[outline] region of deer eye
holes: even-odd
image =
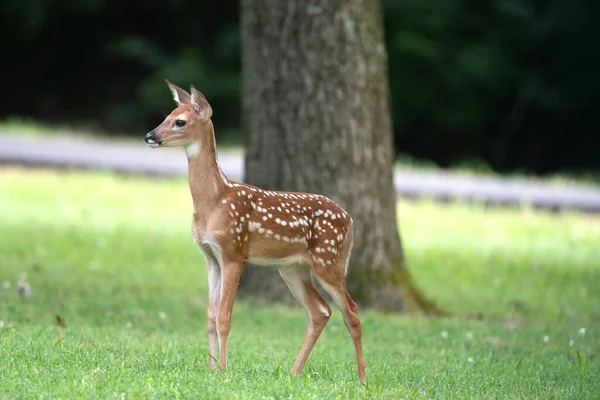
[[[186,123],[186,121],[179,119],[178,119],[175,121],[175,125],[178,127],[183,127]]]

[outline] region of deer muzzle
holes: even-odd
[[[145,142],[152,147],[158,147],[163,142],[158,139],[155,131],[154,130],[145,135]]]

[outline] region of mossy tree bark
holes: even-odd
[[[437,310],[434,304],[428,301],[415,286],[407,269],[397,226],[396,209],[396,195],[393,183],[393,151],[388,99],[387,65],[380,0],[242,0],[243,117],[246,140],[245,181],[269,189],[313,192],[325,195],[342,205],[354,218],[355,243],[348,276],[348,289],[359,305],[381,309],[406,310],[416,308],[430,312]],[[240,293],[260,293],[260,298],[288,298],[288,290],[276,270],[247,265],[240,286]]]

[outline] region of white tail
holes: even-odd
[[[331,314],[331,310],[314,285],[314,277],[330,295],[341,312],[354,344],[359,378],[362,383],[366,381],[366,368],[362,348],[362,330],[357,306],[346,290],[345,277],[353,243],[353,231],[352,218],[342,207],[326,197],[315,194],[264,190],[257,187],[229,180],[222,172],[217,161],[213,127],[211,122],[212,110],[205,97],[191,85],[191,94],[166,81],[178,106],[156,129],[146,135],[145,140],[151,147],[180,146],[185,148],[188,159],[188,179],[194,207],[192,230],[195,242],[201,247],[208,263],[209,299],[207,314],[209,345],[209,367],[215,367],[213,359],[219,357],[221,368],[225,368],[227,361],[227,340],[230,329],[231,314],[242,269],[247,262],[276,267],[294,296],[308,311],[309,325],[304,342],[290,373],[295,374],[301,371]]]

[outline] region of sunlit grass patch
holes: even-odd
[[[307,322],[303,309],[281,305],[260,308],[241,301],[235,305],[230,342],[230,366],[221,374],[206,369],[206,265],[190,236],[191,204],[186,181],[119,177],[108,174],[63,173],[1,169],[0,178],[0,398],[246,398],[500,398],[589,399],[599,393],[599,342],[600,218],[575,213],[554,215],[523,210],[484,210],[475,206],[399,202],[399,221],[410,268],[427,294],[458,317],[439,319],[361,311],[369,379],[366,388],[357,383],[352,344],[339,313],[335,312],[301,376],[291,377],[288,372],[300,348]],[[16,281],[25,277],[32,290],[30,298],[19,297]],[[482,322],[461,316],[482,313]]]

